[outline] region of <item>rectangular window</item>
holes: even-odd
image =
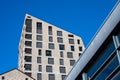
[[[52,66],[46,66],[46,72],[52,72]]]
[[[62,80],[64,80],[66,76],[67,75],[62,75],[61,78],[62,76]]]
[[[26,27],[26,32],[30,32],[31,34],[32,30],[32,27]]]
[[[41,73],[37,73],[37,80],[42,80],[42,74]]]
[[[41,57],[37,57],[37,63],[41,63]]]
[[[51,35],[52,35],[52,26],[48,26],[48,34]]]
[[[31,47],[32,46],[32,42],[30,41],[25,41],[25,46],[27,46]]]
[[[70,34],[68,34],[68,37],[74,37],[74,35]]]
[[[50,36],[49,38],[49,42],[53,42],[53,37]]]
[[[69,44],[74,44],[74,39],[69,39]]]
[[[62,59],[58,60],[60,61],[60,65],[64,65],[64,60]]]
[[[41,56],[42,55],[42,51],[40,50],[38,50],[38,55]]]
[[[52,56],[52,52],[50,50],[46,50],[46,56]]]
[[[49,80],[55,80],[55,74],[49,74]]]
[[[42,34],[42,23],[41,22],[37,22],[37,32],[38,34]]]
[[[63,38],[59,37],[57,39],[58,44],[59,43],[63,43]]]
[[[30,48],[25,48],[25,53],[28,54],[32,54],[32,49]]]
[[[31,41],[32,37],[32,34],[25,34],[25,38],[28,39],[30,39]]]
[[[57,36],[62,36],[62,31],[57,31]]]
[[[40,71],[41,73],[42,69],[42,65],[38,65],[38,71]]]
[[[54,44],[52,43],[47,44],[49,45],[49,49],[54,49]]]
[[[79,47],[79,51],[82,51],[82,47]]]
[[[42,41],[42,35],[37,35],[36,39],[39,41]]]
[[[25,70],[31,70],[32,65],[30,64],[25,64],[24,66]]]
[[[42,42],[36,42],[36,47],[38,48],[42,48]]]
[[[62,50],[60,53],[60,57],[64,57]]]
[[[66,68],[64,67],[59,67],[60,71],[60,73],[66,73]]]
[[[5,78],[6,77],[2,76],[2,80],[5,80]]]
[[[59,50],[65,50],[65,45],[61,44],[59,44]]]
[[[31,77],[32,74],[29,72],[25,72],[25,74]]]
[[[25,56],[25,62],[32,62],[32,57],[30,56]]]
[[[81,53],[79,53],[79,56],[81,56]]]
[[[70,60],[70,66],[73,66],[75,62],[75,60]]]
[[[25,23],[26,27],[32,27],[32,19],[26,19]]]
[[[80,40],[77,40],[77,43],[80,44]]]
[[[48,58],[48,64],[54,64],[54,58]]]
[[[67,57],[69,58],[73,58],[73,53],[71,52],[67,52]]]
[[[71,46],[71,51],[75,51],[74,46]]]

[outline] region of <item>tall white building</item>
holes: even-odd
[[[69,72],[73,66],[76,61],[82,53],[84,49],[84,45],[82,40],[81,37],[75,35],[69,32],[55,26],[37,18],[30,15],[26,14],[23,27],[20,41],[19,46],[19,59],[18,68],[27,74],[31,76],[37,80],[63,80],[64,78]]]

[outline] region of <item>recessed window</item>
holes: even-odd
[[[58,44],[59,43],[63,43],[63,38],[59,37],[57,39]]]
[[[71,46],[71,51],[75,51],[74,46]]]
[[[66,68],[64,67],[59,67],[60,71],[60,73],[66,73]]]
[[[25,34],[25,38],[28,39],[32,39],[32,35],[30,34]]]
[[[42,23],[41,22],[37,22],[37,32],[38,34],[42,34]]]
[[[48,34],[51,35],[52,35],[52,26],[48,26]]]
[[[82,47],[79,47],[79,51],[82,51]]]
[[[70,34],[68,34],[68,37],[74,37],[74,35]]]
[[[6,79],[4,78],[6,77],[2,76],[2,80]]]
[[[52,43],[47,44],[49,45],[49,49],[54,49],[54,44]]]
[[[26,32],[27,32],[31,33],[32,31],[32,27],[27,27],[26,25]]]
[[[25,56],[25,62],[32,62],[32,57],[30,56]]]
[[[64,57],[62,50],[60,53],[60,57]]]
[[[25,48],[25,53],[27,54],[31,54],[32,53],[32,49],[30,48]]]
[[[25,80],[28,80],[28,78],[25,78]]]
[[[80,44],[80,40],[77,40],[77,43]]]
[[[42,80],[42,74],[41,73],[37,73],[37,80]]]
[[[69,44],[74,44],[74,39],[69,39]]]
[[[75,60],[70,60],[70,66],[73,66],[75,62]]]
[[[49,38],[49,42],[53,42],[53,37],[50,36]]]
[[[37,57],[37,63],[41,63],[41,57]]]
[[[32,65],[30,64],[25,64],[24,68],[26,69],[24,70],[31,70]]]
[[[32,27],[32,19],[26,19],[25,23],[26,27]]]
[[[38,41],[42,41],[42,35],[37,35],[37,37],[36,37]]]
[[[25,46],[27,46],[31,47],[32,46],[32,42],[30,41],[25,41]]]
[[[36,47],[38,48],[42,48],[42,42],[36,42]]]
[[[46,72],[52,72],[52,66],[46,66]]]
[[[26,75],[30,76],[33,75],[29,72],[25,72]]]
[[[69,58],[73,58],[73,53],[71,52],[67,52],[67,57]]]
[[[49,74],[49,79],[47,80],[55,80],[55,74]]]
[[[42,54],[42,52],[39,48],[38,53],[38,55],[41,56]]]
[[[38,65],[38,71],[40,71],[41,73],[42,69],[42,65]]]
[[[65,50],[65,45],[61,44],[59,44],[59,49],[61,50]]]
[[[79,53],[79,56],[81,56],[81,53]]]
[[[60,65],[64,65],[64,60],[62,59],[58,60],[60,61]]]
[[[52,52],[50,50],[46,50],[46,56],[52,56]]]
[[[64,80],[66,76],[67,75],[63,75],[61,76],[62,80]]]
[[[48,64],[54,64],[54,58],[48,58]]]
[[[57,36],[62,36],[62,31],[57,31]]]

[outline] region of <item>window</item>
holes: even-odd
[[[59,67],[60,71],[60,73],[66,73],[66,68],[64,67]]]
[[[31,56],[25,56],[25,62],[32,62],[32,60]]]
[[[32,19],[26,19],[25,24],[27,27],[32,27]]]
[[[26,32],[30,32],[31,34],[32,30],[32,27],[26,27]]]
[[[75,60],[70,60],[70,66],[73,66],[75,62]]]
[[[71,45],[71,51],[74,51],[75,50],[73,45],[72,47]]]
[[[47,44],[49,45],[49,49],[54,49],[54,44],[52,43]]]
[[[37,22],[37,32],[38,34],[42,34],[42,23],[41,22]]]
[[[53,37],[50,36],[49,38],[49,42],[53,42]]]
[[[52,56],[52,54],[50,50],[46,50],[46,56]]]
[[[30,76],[33,75],[29,72],[25,72],[26,75]]]
[[[42,48],[42,42],[37,42],[36,45],[37,48]]]
[[[57,39],[58,44],[59,43],[63,43],[63,38],[59,37]]]
[[[42,65],[38,65],[38,71],[40,71],[41,73],[42,69]]]
[[[54,58],[48,58],[48,64],[54,64]]]
[[[52,72],[52,66],[46,66],[46,72]]]
[[[62,36],[62,31],[57,31],[57,36]]]
[[[25,34],[25,38],[28,39],[32,39],[32,35],[30,34]]]
[[[77,43],[80,44],[80,40],[77,40]]]
[[[69,44],[74,44],[74,39],[69,39]]]
[[[64,65],[64,60],[62,59],[58,60],[60,61],[60,65]]]
[[[79,56],[81,56],[81,53],[79,53]]]
[[[63,75],[61,76],[62,80],[64,80],[66,76],[67,75]]]
[[[37,63],[41,63],[41,57],[37,57]]]
[[[82,47],[79,47],[79,51],[82,51]]]
[[[31,66],[32,68],[31,64],[25,64],[24,68],[26,69],[24,70],[31,70]]]
[[[27,54],[31,54],[32,53],[32,49],[30,48],[25,48],[25,53]]]
[[[2,80],[6,79],[4,78],[6,77],[2,76]]]
[[[37,80],[42,80],[42,74],[41,73],[37,73]]]
[[[67,57],[69,58],[73,58],[73,53],[71,52],[67,52]]]
[[[49,79],[47,80],[55,80],[55,74],[49,74]]]
[[[60,50],[65,50],[65,46],[62,44],[60,44],[59,47]]]
[[[74,37],[74,35],[70,34],[68,34],[68,37]]]
[[[62,50],[60,53],[60,57],[64,57]]]
[[[32,42],[30,41],[25,41],[25,46],[30,46],[31,47],[32,46]]]
[[[38,41],[42,41],[42,36],[41,35],[37,35],[37,37],[36,37]]]
[[[25,78],[25,80],[28,80],[28,78]]]
[[[42,55],[42,51],[40,50],[38,50],[38,55],[41,56]]]
[[[48,26],[48,34],[51,35],[52,35],[52,26]]]

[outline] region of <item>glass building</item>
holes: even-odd
[[[95,36],[86,49],[83,53],[82,55],[76,63],[68,75],[65,80],[120,80],[120,1],[118,1],[118,2],[113,9],[105,21],[102,25],[98,32],[97,32]]]

